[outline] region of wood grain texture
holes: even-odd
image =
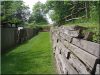
[[[100,52],[99,54],[100,50],[100,44],[99,44],[92,42],[81,39],[73,38],[72,43],[77,46],[92,54],[98,57],[100,56]]]
[[[81,60],[92,70],[92,69],[97,58],[98,57],[94,56],[87,52],[72,44],[66,41],[64,41],[66,48],[67,46],[69,50],[70,50]],[[68,44],[70,45],[67,45]]]
[[[91,73],[89,72],[84,64],[72,53],[70,54],[70,58],[68,59],[66,59],[69,63],[73,65],[73,68],[74,66],[77,70],[79,74],[85,74],[83,73],[87,74]],[[60,47],[62,47],[62,54],[67,58],[68,52],[70,52],[70,50],[64,47],[65,46],[61,43]]]
[[[57,67],[59,70],[59,74],[92,74],[90,73],[95,74],[99,74],[99,70],[100,64],[98,64],[98,57],[100,57],[99,50],[100,44],[99,44],[85,40],[81,39],[79,39],[79,36],[82,34],[79,32],[82,32],[78,29],[84,30],[84,26],[83,28],[79,27],[76,27],[76,28],[72,26],[73,27],[68,27],[63,26],[59,27],[56,27],[49,31],[51,31],[51,32],[53,44],[54,54],[55,52],[56,63],[58,64],[55,64],[59,67]]]

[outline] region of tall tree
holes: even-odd
[[[38,23],[36,24],[41,23],[43,23],[41,22],[47,23],[46,17],[44,16],[46,16],[45,13],[45,8],[44,10],[45,6],[45,5],[40,2],[37,2],[33,7],[33,11],[29,19],[30,24],[32,22]]]

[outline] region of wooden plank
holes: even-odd
[[[97,58],[97,57],[94,56],[79,48],[72,44],[68,42],[63,40],[64,45],[73,53],[81,60],[90,68],[91,71],[92,69]]]
[[[98,57],[100,57],[100,52],[99,54],[100,50],[100,44],[99,44],[92,42],[80,39],[74,38],[73,37],[72,44],[73,44],[79,47],[92,54]]]
[[[90,72],[84,64],[76,57],[72,54],[70,56],[69,63],[73,65],[77,70],[79,74],[90,74]]]
[[[52,40],[53,44],[53,48],[55,48],[57,43],[57,35],[55,35],[55,32],[52,36],[53,42]]]
[[[96,69],[95,75],[96,74],[100,74],[100,64],[97,64]],[[99,62],[100,62],[100,61],[99,60]]]
[[[62,56],[62,60],[65,61],[65,67],[66,65],[65,71],[67,69],[68,70],[68,74],[78,74],[78,73],[72,66],[68,61],[67,59],[66,61],[66,58],[63,54]]]
[[[55,56],[57,69],[59,74],[62,74],[63,73],[60,63],[61,65],[61,62],[58,57],[57,54]]]
[[[56,49],[55,53],[58,54],[60,53],[59,44],[60,43],[57,43],[56,48]]]
[[[76,37],[82,37],[82,34],[81,34],[83,30],[87,29],[87,28],[79,26],[75,25],[77,26],[63,26],[59,28],[60,33],[65,33],[62,35],[66,34],[67,36]]]
[[[61,54],[57,54],[60,52],[56,52],[56,54],[54,54],[59,56],[57,56],[61,62],[62,66],[63,74],[66,74],[68,72],[71,74],[77,74],[77,71],[67,62],[66,61],[64,58],[63,60],[64,56],[63,58]],[[60,50],[60,48],[56,48],[59,50]],[[60,45],[60,44],[59,43],[59,45]]]
[[[52,34],[53,38],[52,39],[53,43],[55,43],[55,46],[53,47],[56,47],[55,55],[59,55],[57,56],[59,60],[59,65],[61,72],[61,74],[67,74],[68,71],[68,74],[72,74],[73,71],[73,73],[76,72],[80,74],[85,73],[85,74],[89,74],[89,72],[93,69],[95,62],[96,59],[98,59],[96,58],[100,56],[99,54],[99,50],[100,44],[95,43],[88,41],[80,39],[73,38],[73,40],[69,38],[70,34],[68,37],[65,33],[63,33],[64,30],[62,28],[63,28],[62,26],[61,31],[60,28],[59,26],[59,29],[56,29],[54,30]],[[71,58],[67,59],[68,53],[69,52],[71,52],[70,57]],[[100,73],[99,72],[98,66],[97,65],[96,74]],[[69,32],[71,31],[69,30],[67,30],[69,34]],[[61,44],[59,40],[61,40],[62,44]],[[71,34],[73,35],[75,33],[70,33]],[[66,46],[65,48],[63,45],[63,44]],[[74,31],[76,30],[71,30],[72,31],[70,32]],[[87,70],[88,68],[89,70],[89,71]],[[60,37],[59,35],[60,32]],[[59,30],[60,30],[59,32],[58,30]],[[76,34],[75,35],[76,37]],[[72,43],[69,43],[70,42]],[[67,48],[69,49],[66,49]]]
[[[58,56],[62,64],[62,66],[63,74],[67,74],[65,73],[67,72],[65,68],[66,68],[66,63],[63,59],[62,55],[60,54],[58,54]]]
[[[68,41],[68,42],[72,42],[71,41],[73,37],[67,35],[63,33],[60,33],[60,37]]]
[[[66,59],[71,65],[73,65],[73,68],[74,66],[77,70],[79,74],[90,74],[90,73],[87,69],[85,65],[75,56],[74,57],[73,53],[70,54],[70,58],[68,60],[67,58],[68,52],[69,52],[71,51],[66,48],[65,47],[61,42],[60,48],[61,46],[62,50],[62,54],[66,57]]]
[[[59,58],[60,62],[61,62],[62,68],[60,68],[60,71],[62,69],[62,74],[67,74],[68,71],[68,74],[78,74],[76,70],[67,62],[61,54],[59,54],[58,53],[57,58]]]
[[[80,33],[79,34],[79,30],[74,31],[64,30],[64,33],[69,36],[74,37],[78,37]]]
[[[59,49],[61,50],[62,47],[63,49],[62,48],[63,52],[61,52],[61,54],[59,54],[61,62],[62,60],[64,74],[67,74],[67,72],[70,74],[78,74],[78,73],[70,64],[66,59],[66,56],[63,55],[65,49],[63,48],[66,48],[61,45],[61,42],[59,42]],[[67,53],[70,51],[66,52]]]

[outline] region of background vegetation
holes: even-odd
[[[33,7],[32,13],[30,13],[29,8],[28,6],[24,5],[24,2],[22,1],[1,1],[1,23],[4,27],[5,23],[7,25],[11,24],[10,25],[16,24],[14,25],[24,25],[26,22],[30,24],[30,23],[34,25],[42,25],[47,24],[47,21],[46,14],[50,14],[49,15],[52,20],[53,21],[58,25],[60,25],[72,22],[75,23],[75,22],[79,23],[88,22],[93,22],[98,23],[99,19],[99,8],[100,2],[98,1],[52,1],[46,0],[48,1],[44,4],[40,2],[37,2]],[[84,18],[77,20],[72,20],[68,22],[65,21],[72,18],[82,17],[80,16],[84,16],[86,17],[84,20]],[[68,15],[72,15],[71,14],[73,15],[67,18]],[[79,10],[83,8],[86,8],[82,10]],[[75,13],[77,14],[72,14]],[[77,12],[79,13],[76,13]]]
[[[47,24],[46,16],[45,11],[45,5],[40,2],[37,2],[33,7],[33,11],[30,17],[29,18],[29,23],[32,23],[40,25],[45,24]]]
[[[2,27],[13,27],[13,24],[16,28],[18,25],[23,25],[27,22],[28,18],[28,17],[30,14],[29,7],[25,6],[23,2],[24,1],[13,1],[9,0],[11,1],[1,1],[1,6],[0,4],[1,10],[1,23]]]

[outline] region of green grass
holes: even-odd
[[[1,69],[2,74],[54,74],[55,72],[54,64],[53,62],[52,49],[50,40],[50,36],[48,32],[42,32],[40,33],[36,36],[31,39],[27,42],[17,47],[8,53],[2,56],[1,59],[1,67],[2,71]]]
[[[98,43],[100,43],[99,35],[100,37],[99,32],[99,23],[97,22],[98,23],[94,22],[81,22],[83,23],[77,22],[72,22],[64,25],[67,25],[65,26],[76,25],[85,27],[89,28],[85,31],[93,32],[94,33],[93,38],[93,40],[91,41]]]

